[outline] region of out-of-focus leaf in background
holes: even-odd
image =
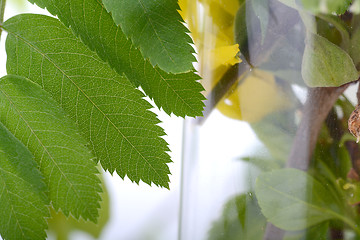
[[[316,34],[308,33],[308,36],[303,57],[302,68],[302,75],[306,84],[311,87],[335,87],[358,79],[358,74],[353,61],[349,55],[345,51],[322,36]]]
[[[260,207],[258,206],[257,201],[253,193],[249,192],[249,193],[239,195],[231,199],[225,204],[221,217],[212,224],[212,227],[209,232],[209,240],[231,240],[242,239],[261,240],[263,236],[266,223],[266,219],[261,213]]]
[[[259,204],[263,213],[269,222],[282,229],[294,231],[301,230],[330,219],[339,219],[344,220],[354,226],[356,225],[342,213],[335,199],[329,194],[325,186],[306,173],[302,171],[294,169],[281,169],[270,172],[262,173],[257,179],[255,189]]]

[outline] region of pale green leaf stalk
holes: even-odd
[[[45,229],[47,228],[46,218],[50,216],[48,208],[49,201],[46,194],[47,189],[42,176],[33,157],[27,148],[6,129],[4,125],[0,121],[0,211],[0,234],[3,239],[46,239]],[[0,81],[7,81],[5,77]]]
[[[178,116],[201,116],[204,105],[203,101],[205,97],[200,93],[204,89],[198,81],[201,78],[193,72],[189,72],[180,74],[172,74],[164,71],[157,67],[153,67],[149,61],[145,60],[140,52],[114,22],[111,15],[107,12],[100,0],[29,0],[30,2],[38,4],[40,7],[45,8],[51,13],[58,16],[61,21],[72,29],[90,49],[95,50],[101,59],[108,62],[120,75],[125,75],[136,87],[140,86],[145,92],[156,104],[159,108],[162,107],[165,112],[169,114],[173,113]]]
[[[125,77],[121,77],[114,71],[93,52],[86,47],[73,33],[58,20],[47,16],[30,14],[17,15],[5,22],[4,28],[8,33],[6,48],[8,57],[7,68],[8,72],[26,77],[36,82],[52,95],[78,125],[82,134],[87,138],[95,155],[105,170],[116,171],[123,178],[127,175],[131,180],[137,182],[141,180],[146,183],[169,187],[169,171],[167,163],[171,162],[170,156],[165,152],[169,150],[165,141],[161,136],[165,134],[162,128],[157,125],[159,121],[154,113],[148,110],[151,106],[147,101],[143,99],[144,95],[131,84]]]
[[[92,160],[93,156],[85,145],[87,143],[82,136],[78,133],[76,125],[67,117],[65,113],[55,101],[38,85],[24,78],[16,76],[10,76],[2,79],[0,83],[0,120],[30,151],[33,154],[41,172],[45,178],[44,180],[49,189],[49,197],[52,204],[56,210],[61,209],[67,217],[70,213],[76,218],[82,217],[86,220],[97,221],[101,188],[95,161]]]
[[[153,66],[157,65],[166,72],[179,73],[193,70],[192,62],[197,61],[193,55],[194,51],[190,43],[193,43],[190,37],[187,33],[189,32],[183,24],[181,16],[178,12],[179,8],[177,1],[160,0],[102,0],[107,10],[112,13],[113,18],[116,24],[120,25],[123,31],[132,41],[136,47],[139,47],[144,57],[149,58]]]

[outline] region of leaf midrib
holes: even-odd
[[[20,36],[12,32],[5,28],[3,29],[7,31],[7,32],[13,35],[17,38],[21,40],[35,50],[46,59],[51,63],[69,80],[85,97],[102,115],[106,118],[117,131],[129,144],[153,170],[159,178],[160,180],[161,178],[160,174],[157,171],[142,154],[130,141],[116,126],[107,116],[87,95],[71,78],[71,77],[66,74],[60,67],[45,54],[44,54],[35,46]]]

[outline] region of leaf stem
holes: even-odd
[[[6,2],[6,0],[0,0],[0,37],[1,39],[2,28],[1,28],[3,21],[4,17],[4,13]]]

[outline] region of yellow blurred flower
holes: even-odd
[[[271,73],[257,69],[254,69],[226,99],[220,102],[218,106],[219,111],[231,118],[242,120],[250,122],[255,122],[260,120],[265,116],[270,113],[291,108],[294,104],[291,97],[277,84],[274,77]]]
[[[239,46],[234,39],[234,26],[235,16],[239,7],[239,0],[179,0],[179,4],[181,9],[180,13],[186,22],[189,28],[197,50],[198,63],[198,70],[203,79],[202,82],[206,91],[210,91],[216,84],[227,70],[233,65],[241,62]],[[292,102],[290,97],[277,85],[274,77],[271,73],[258,70],[253,70],[234,91],[233,93],[227,95],[216,107],[225,115],[229,117],[250,122],[258,121],[266,115],[274,111],[292,107]]]
[[[235,55],[233,54],[238,52],[239,47],[238,43],[233,45],[218,47],[216,48],[211,50],[210,57],[213,61],[212,62],[212,68],[216,68],[220,66],[221,65],[233,65],[240,62],[239,58]]]

